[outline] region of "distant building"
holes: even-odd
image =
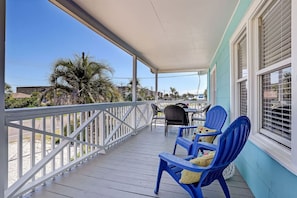
[[[129,86],[117,86],[118,89],[123,98],[125,98],[130,94],[131,94],[130,88],[131,89]],[[149,97],[153,98],[155,94],[155,91],[145,88],[142,88],[143,91],[145,91],[147,97],[149,98]],[[162,92],[158,92],[158,97],[161,98],[163,97],[163,93]]]
[[[52,86],[29,86],[27,87],[16,87],[16,93],[20,94],[19,93],[31,95],[33,92],[37,92],[41,93],[45,91]],[[131,94],[130,88],[127,86],[117,86],[118,89],[123,98],[125,98],[130,94]],[[150,97],[154,97],[155,91],[147,89],[148,88],[141,88],[146,91],[146,96]],[[162,92],[158,92],[158,96],[159,98],[163,98],[163,94]]]
[[[31,96],[32,95],[21,93],[13,93],[11,94],[12,98],[19,99],[26,98],[30,98]]]
[[[51,87],[49,86],[32,86],[28,87],[16,87],[16,93],[21,93],[30,95],[34,92],[38,92],[41,93],[48,89],[49,88]]]
[[[129,94],[130,93],[129,88],[128,86],[117,86],[118,90],[123,98],[126,98]]]
[[[197,99],[200,100],[204,100],[205,98],[204,94],[198,94]]]

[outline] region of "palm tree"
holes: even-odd
[[[178,96],[178,94],[177,90],[173,87],[170,87],[170,92],[171,92],[170,96],[175,98],[176,100]]]
[[[132,101],[132,88],[133,80],[131,79],[128,84],[127,86],[128,88],[129,93],[126,98],[126,101]],[[137,97],[141,96],[140,95],[139,92],[141,89],[141,85],[139,79],[136,79],[136,87]],[[139,98],[138,98],[137,100],[143,100]]]
[[[62,59],[58,60],[54,65],[52,74],[50,76],[50,82],[52,86],[46,91],[44,95],[52,95],[55,104],[82,104],[89,103],[118,101],[120,96],[117,92],[117,88],[113,84],[109,76],[113,73],[112,68],[105,64],[92,61],[89,56],[85,56],[84,51],[81,57],[77,55],[74,60],[70,60]]]
[[[11,94],[13,92],[12,89],[12,88],[9,84],[5,83],[5,94]]]

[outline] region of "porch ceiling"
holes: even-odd
[[[92,0],[49,0],[53,3],[101,35],[129,53],[138,57],[138,59],[155,71],[160,73],[175,72],[198,71],[207,69],[223,35],[226,27],[239,0],[213,0],[209,1],[193,0]]]

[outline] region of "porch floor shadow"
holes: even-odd
[[[148,127],[120,144],[105,154],[100,154],[93,159],[62,175],[57,177],[53,180],[40,187],[25,197],[40,198],[64,198],[68,197],[87,198],[96,198],[100,197],[113,198],[139,198],[143,197],[178,198],[185,198],[190,197],[185,190],[175,183],[175,182],[165,171],[163,174],[158,195],[153,194],[156,182],[157,171],[159,163],[158,154],[163,151],[172,153],[175,139],[177,132],[177,127],[169,127],[168,136],[164,137],[164,126],[153,127],[153,131]],[[254,197],[240,174],[236,171],[234,176],[226,181],[232,198],[250,198]],[[221,198],[225,197],[223,192],[217,181],[208,186],[203,188],[203,193],[205,198]],[[185,150],[178,146],[177,151],[177,155],[185,155]]]

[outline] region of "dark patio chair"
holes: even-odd
[[[155,127],[156,125],[156,121],[159,120],[165,120],[165,116],[161,114],[163,114],[163,112],[156,104],[152,103],[151,105],[153,113],[152,119],[151,122],[151,131],[152,129],[153,120],[155,123]]]
[[[217,135],[221,134],[221,130],[224,124],[227,117],[227,113],[225,109],[221,106],[217,105],[211,108],[206,114],[206,119],[204,125],[204,127],[211,129],[215,129],[216,131],[217,132],[203,133],[196,133],[194,141],[198,141],[205,137],[210,136],[212,136],[210,143],[214,140]],[[187,126],[185,127],[180,127],[179,130],[178,136],[177,136],[173,152],[173,154],[175,154],[177,146],[178,145],[186,149],[189,155],[192,153],[192,149],[193,141],[184,137],[183,138],[183,134],[184,130],[188,130],[190,129],[197,128],[197,126]]]
[[[226,197],[230,197],[229,189],[223,176],[224,169],[233,161],[234,161],[244,146],[248,138],[250,131],[250,122],[247,116],[241,116],[234,121],[219,138],[217,145],[204,142],[194,142],[195,151],[193,155],[183,159],[168,153],[159,153],[160,160],[156,186],[154,192],[158,195],[161,178],[164,170],[183,188],[189,193],[192,198],[202,198],[203,196],[201,188],[210,185],[213,181],[218,180],[223,190]],[[199,160],[203,159],[203,157],[197,157],[199,149],[205,149],[214,151],[209,157],[206,164],[196,165]],[[190,179],[185,177],[187,174],[193,177],[193,174],[196,174],[194,180],[190,181]]]
[[[193,123],[195,121],[205,121],[206,119],[206,114],[210,108],[211,106],[211,104],[206,105],[205,107],[200,110],[197,110],[199,111],[193,113],[191,117],[191,123]]]
[[[164,110],[165,118],[165,137],[168,133],[168,126],[171,125],[180,125],[187,126],[189,123],[188,115],[182,107],[175,105],[168,105],[170,106],[166,106]]]
[[[184,103],[178,102],[180,103],[177,103],[174,105],[182,107],[183,108],[188,108],[188,105]]]

